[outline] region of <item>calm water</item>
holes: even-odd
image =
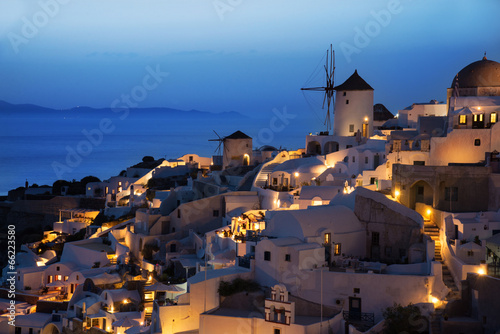
[[[212,130],[216,130],[221,136],[228,135],[237,130],[241,130],[253,138],[254,147],[266,144],[291,149],[296,149],[304,146],[306,133],[318,130],[317,120],[295,118],[281,131],[270,131],[270,121],[274,115],[270,113],[268,118],[257,119],[247,118],[224,119],[220,117],[188,118],[166,116],[165,113],[132,114],[124,120],[120,120],[118,115],[87,114],[83,117],[51,114],[41,117],[40,113],[31,113],[23,112],[22,116],[10,114],[0,115],[0,195],[6,195],[8,191],[24,185],[26,178],[30,184],[50,185],[58,179],[77,180],[92,174],[103,180],[118,174],[122,170],[141,161],[143,156],[148,155],[158,158],[176,158],[188,153],[193,153],[203,156],[212,156],[218,143],[207,141],[216,137]],[[93,145],[81,131],[99,129],[100,121],[104,118],[110,119],[112,130],[100,137],[95,136]],[[88,155],[78,154],[79,159],[68,153],[68,151],[79,151]]]

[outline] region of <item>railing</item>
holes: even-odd
[[[344,320],[352,324],[359,329],[363,329],[365,330],[370,328],[374,326],[374,313],[368,313],[352,311],[343,311],[343,316]]]

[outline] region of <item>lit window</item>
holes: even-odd
[[[473,117],[473,121],[476,122],[482,122],[483,120],[483,114],[474,114]]]
[[[491,113],[490,116],[490,123],[492,123],[492,124],[497,122],[497,113],[493,112],[495,113]]]
[[[331,233],[325,233],[324,236],[324,242],[325,244],[329,244],[331,241]]]
[[[55,281],[56,280],[57,281],[61,281],[62,279],[62,275],[56,275]]]
[[[465,115],[460,115],[459,118],[459,124],[466,124],[467,122],[467,116]]]
[[[340,255],[341,253],[341,245],[342,244],[338,243],[334,245],[334,255]]]

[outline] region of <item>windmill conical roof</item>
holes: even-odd
[[[339,91],[367,90],[373,90],[373,89],[364,79],[360,77],[356,69],[355,71],[345,82],[333,88],[336,90]]]

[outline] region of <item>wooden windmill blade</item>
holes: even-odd
[[[210,139],[207,141],[215,141],[219,142],[217,147],[214,152],[218,156],[220,156],[221,150],[221,145],[223,144],[224,138],[219,135],[214,129],[213,131],[217,136],[219,138],[215,139]]]
[[[304,87],[300,90],[311,91],[323,91],[325,95],[323,100],[322,109],[325,109],[325,102],[326,104],[326,109],[327,109],[324,123],[327,127],[327,131],[331,129],[330,107],[332,107],[332,115],[334,112],[333,108],[334,92],[334,83],[335,57],[332,45],[330,45],[330,50],[327,50],[326,61],[324,66],[325,72],[325,85],[317,87]]]

